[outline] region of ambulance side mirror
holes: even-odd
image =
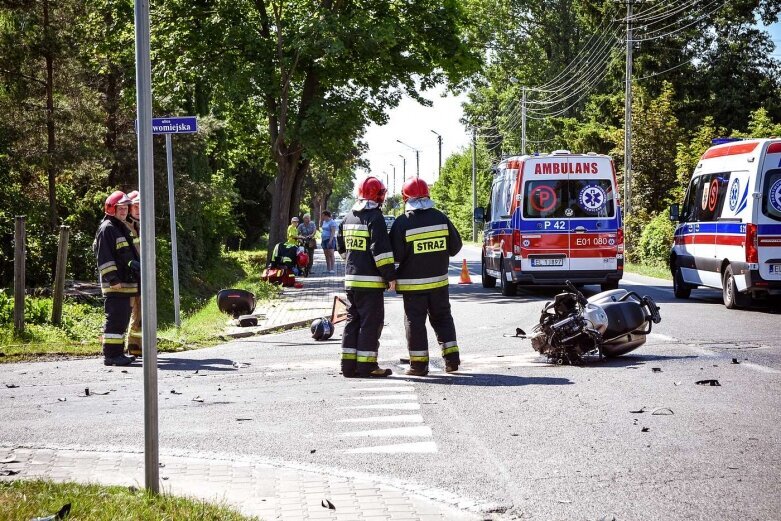
[[[670,221],[675,222],[679,222],[680,220],[680,215],[679,204],[675,203],[670,206],[670,213],[669,217]]]
[[[477,222],[484,222],[485,218],[485,212],[484,208],[480,207],[478,207],[474,209],[474,220]]]

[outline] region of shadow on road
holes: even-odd
[[[234,361],[229,359],[198,359],[178,358],[158,357],[158,369],[172,371],[183,371],[194,370],[215,371],[219,372],[226,371],[235,371],[236,369],[233,365]]]
[[[478,374],[474,373],[454,374],[429,374],[428,376],[419,378],[413,377],[403,377],[399,379],[412,381],[423,384],[437,384],[471,386],[486,387],[509,387],[533,385],[569,385],[575,383],[566,378],[550,377],[531,377],[497,374]]]

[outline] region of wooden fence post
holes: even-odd
[[[25,228],[25,216],[16,216],[15,221],[15,233],[14,248],[15,252],[14,265],[14,328],[16,333],[20,334],[24,332],[25,285],[25,265],[26,251]]]
[[[69,231],[69,226],[61,225],[60,231],[55,278],[53,290],[53,301],[51,321],[55,325],[60,325],[62,316],[67,259],[68,253]]]

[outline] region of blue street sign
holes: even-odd
[[[187,116],[184,117],[153,118],[152,121],[153,134],[168,134],[191,133],[197,132],[197,118],[194,116]]]

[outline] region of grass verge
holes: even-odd
[[[669,280],[673,280],[668,267],[660,264],[625,263],[624,267],[624,271],[646,276]]]
[[[46,481],[13,481],[0,483],[0,520],[25,520],[52,515],[67,503],[71,504],[70,514],[66,519],[85,521],[124,521],[192,520],[237,521],[257,520],[257,518],[244,516],[225,506],[215,505],[198,500],[164,495],[154,496],[142,491],[132,491],[128,487],[89,485],[70,483],[54,483]]]
[[[158,349],[162,352],[172,352],[209,346],[218,343],[217,335],[225,328],[229,317],[219,312],[216,303],[216,293],[220,288],[235,287],[252,291],[260,302],[275,298],[279,291],[278,287],[262,281],[260,277],[266,256],[265,251],[239,251],[225,253],[214,267],[191,277],[182,286],[182,323],[179,329],[173,327],[173,309],[169,292],[163,283],[158,289]],[[63,323],[58,327],[49,322],[51,314],[51,298],[28,298],[25,315],[26,323],[23,335],[16,335],[13,330],[11,314],[5,319],[0,315],[0,361],[0,363],[23,361],[43,358],[56,358],[80,356],[96,356],[102,354],[99,339],[104,318],[102,302],[97,302],[93,305],[66,301],[63,308]],[[0,292],[0,309],[12,309],[12,299]],[[3,297],[7,302],[3,308]]]

